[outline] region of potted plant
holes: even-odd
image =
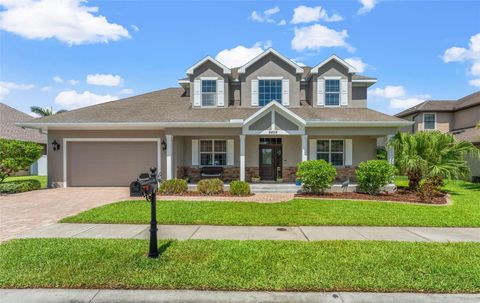
[[[279,183],[283,183],[283,178],[280,177],[279,179],[278,177],[276,181]]]
[[[251,182],[254,183],[259,183],[260,181],[260,177],[257,175],[255,175],[251,177]]]
[[[302,185],[302,181],[301,178],[296,178],[295,186],[296,185],[297,186],[301,186]]]

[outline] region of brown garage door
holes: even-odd
[[[151,166],[157,166],[157,146],[156,142],[69,142],[67,149],[67,182],[68,186],[128,186],[140,173],[147,172]]]

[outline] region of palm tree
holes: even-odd
[[[66,110],[60,110],[56,112],[53,111],[53,107],[49,108],[43,108],[36,106],[32,106],[31,108],[31,112],[39,115],[43,117],[61,113],[66,112],[68,111]]]
[[[414,134],[404,133],[397,133],[389,144],[395,151],[395,164],[401,173],[405,173],[409,180],[409,189],[416,190],[422,178],[435,179],[455,179],[466,176],[470,173],[470,169],[464,157],[468,155],[478,158],[480,156],[480,152],[472,143],[465,141],[458,141],[450,134],[443,134],[437,131],[433,132],[428,131]]]

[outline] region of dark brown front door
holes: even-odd
[[[261,180],[275,180],[281,176],[282,168],[282,145],[260,145],[259,152],[259,171]]]

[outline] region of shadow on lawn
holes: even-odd
[[[167,241],[167,242],[163,244],[158,247],[159,257],[160,258],[167,250],[173,243],[174,241],[172,240],[171,240]]]

